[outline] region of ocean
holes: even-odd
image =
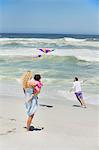
[[[99,105],[99,35],[80,35],[58,34],[19,34],[15,33],[11,34],[6,33],[2,33],[1,35],[0,33],[0,82],[5,83],[13,83],[20,82],[20,78],[22,74],[28,70],[32,70],[33,74],[37,73],[41,73],[43,83],[45,87],[49,88],[52,93],[54,90],[55,95],[53,96],[60,96],[62,100],[68,99],[66,100],[72,100],[74,99],[73,94],[68,92],[72,86],[73,81],[75,76],[76,76],[81,80],[86,80],[86,81],[82,86],[82,87],[84,94],[84,99],[85,97],[87,103],[93,104],[95,105]],[[55,49],[52,52],[45,54],[40,51],[39,48],[46,48]],[[42,57],[38,58],[33,58],[38,55],[42,55]],[[47,91],[48,96],[50,96],[48,92]]]

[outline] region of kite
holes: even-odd
[[[38,49],[44,53],[48,53],[54,51],[54,50],[46,48],[40,48]]]
[[[39,48],[38,50],[40,50],[41,52],[44,52],[42,54],[36,55],[33,56],[33,58],[41,58],[43,56],[48,53],[54,51],[53,49],[49,49],[49,48]],[[43,54],[44,53],[44,54]]]

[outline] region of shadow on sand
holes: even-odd
[[[40,131],[44,129],[44,127],[40,127],[42,128],[38,127],[30,126],[29,131]],[[26,128],[25,126],[24,128]]]
[[[52,105],[40,104],[39,105],[43,107],[47,107],[52,108],[53,106]]]
[[[73,107],[82,107],[79,105],[73,105]]]

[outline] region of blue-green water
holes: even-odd
[[[68,96],[68,94],[66,95],[65,88],[68,92],[69,89],[72,85],[73,77],[78,76],[80,80],[87,79],[87,81],[83,87],[84,91],[86,94],[86,99],[87,99],[89,103],[98,103],[99,97],[99,90],[98,92],[99,86],[99,36],[81,35],[67,35],[47,34],[1,34],[0,39],[0,80],[2,81],[4,80],[8,82],[9,81],[19,81],[20,78],[23,73],[28,70],[32,70],[34,74],[39,72],[42,76],[42,80],[46,86],[50,86],[54,89],[55,88],[57,88],[57,92],[63,95],[63,96]],[[54,49],[54,51],[50,53],[46,54],[42,53],[39,49],[40,48],[45,48],[43,47]],[[34,57],[39,55],[39,54],[43,56],[39,58],[34,58]]]

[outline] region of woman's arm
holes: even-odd
[[[36,85],[35,81],[31,80],[28,82],[29,86],[33,87],[37,86]]]

